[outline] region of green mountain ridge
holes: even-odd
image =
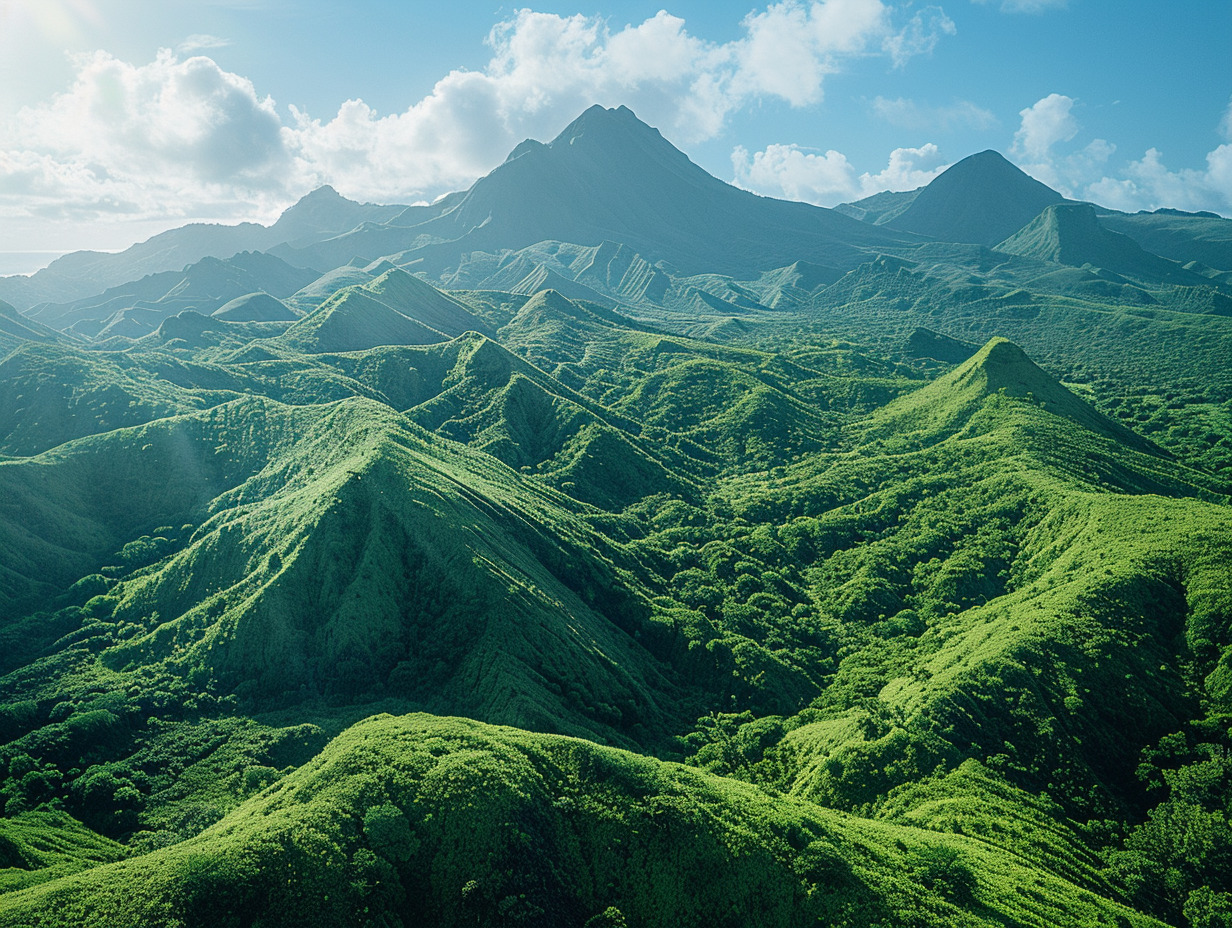
[[[1094,207],[1087,204],[1055,204],[1049,206],[1027,225],[996,246],[999,251],[1075,266],[1089,265],[1119,274],[1156,283],[1197,285],[1201,283],[1196,275],[1175,263],[1145,251],[1130,237],[1106,230],[1100,224]]]
[[[1232,761],[1232,329],[1219,254],[1226,219],[1169,212],[1128,216],[1056,196],[991,152],[965,160],[919,191],[880,194],[838,213],[754,197],[709,177],[628,110],[590,109],[552,143],[524,142],[486,179],[429,207],[370,207],[318,190],[268,230],[183,230],[94,267],[105,294],[61,299],[63,333],[0,304],[0,925],[304,925],[409,928],[416,925],[1153,926],[1212,928],[1232,912]],[[111,282],[110,270],[253,233],[281,255],[216,256],[162,279]],[[80,255],[36,283],[71,289]]]

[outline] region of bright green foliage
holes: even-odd
[[[2,925],[108,925],[235,924],[303,925],[626,924],[825,924],[1028,925],[1043,917],[1053,925],[1151,924],[1125,908],[1005,858],[980,841],[848,818],[744,784],[580,741],[486,726],[469,721],[414,715],[374,717],[344,732],[318,757],[193,840],[17,895],[0,913]]]
[[[455,280],[508,288],[446,295],[391,264],[339,273],[290,305],[316,309],[294,322],[241,322],[184,312],[121,351],[86,351],[28,337],[0,365],[0,717],[0,925],[901,925],[1220,925],[1232,897],[1227,718],[1232,711],[1232,512],[1228,500],[1227,319],[1196,315],[1192,296],[969,245],[927,243],[849,272],[798,262],[748,281],[653,266],[628,246],[539,243],[518,253],[474,254]],[[639,324],[603,304],[616,292],[657,324]]]

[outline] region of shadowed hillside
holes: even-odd
[[[920,190],[904,194],[884,194],[848,205],[848,212],[878,224],[948,242],[962,242],[991,245],[1001,241],[1035,217],[1043,209],[1062,200],[1061,195],[1027,175],[995,151],[987,151],[967,157],[949,168]]]

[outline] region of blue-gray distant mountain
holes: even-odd
[[[1177,263],[1146,251],[1129,236],[1106,229],[1097,217],[1095,207],[1085,203],[1057,203],[1049,206],[1026,225],[997,246],[1000,251],[1076,267],[1088,266],[1149,283],[1200,286],[1209,282]]]
[[[1232,221],[1209,212],[1188,212],[1165,208],[1153,211],[1130,214],[1109,210],[1098,210],[1100,223],[1107,228],[1127,235],[1148,251],[1187,265],[1200,264],[1203,268],[1193,267],[1197,272],[1212,276],[1204,268],[1232,275]]]
[[[0,278],[0,298],[23,310],[42,302],[71,302],[152,274],[178,271],[207,257],[225,259],[244,251],[265,251],[280,243],[304,244],[351,230],[366,222],[379,222],[399,216],[407,206],[362,204],[344,198],[327,185],[311,193],[285,211],[271,227],[250,223],[231,225],[194,223],[162,233],[117,254],[83,251],[67,254],[32,276]]]
[[[211,313],[212,317],[231,322],[262,322],[293,321],[299,317],[280,300],[261,290],[236,297]]]
[[[989,150],[968,157],[953,165],[924,187],[904,193],[883,193],[844,206],[842,211],[872,223],[942,241],[992,246],[1004,240],[1029,222],[1045,208],[1064,199],[1061,194],[1027,175],[997,152]]]
[[[517,250],[550,239],[589,247],[617,241],[651,261],[665,262],[684,275],[714,271],[749,276],[802,259],[833,269],[847,269],[867,258],[868,253],[911,242],[911,237],[893,230],[875,228],[828,209],[758,196],[731,186],[708,174],[625,107],[610,110],[594,105],[546,145],[529,139],[513,149],[507,160],[433,218],[409,227],[398,224],[373,225],[299,250],[275,250],[293,263],[335,267],[358,255],[371,259],[399,253],[398,263],[410,263],[434,275],[455,267],[464,253]]]
[[[207,315],[237,297],[261,291],[278,298],[285,298],[318,277],[320,272],[293,266],[272,255],[259,252],[243,252],[224,259],[206,257],[180,271],[168,271],[154,274],[110,288],[99,294],[70,302],[41,304],[28,310],[29,317],[53,328],[73,331],[88,338],[97,336],[122,313],[128,322],[116,333],[137,337],[157,328],[161,320],[187,309],[192,309]]]
[[[58,333],[46,326],[24,316],[8,303],[0,301],[0,357],[22,343],[30,341],[41,342],[51,342],[58,341],[60,337]]]

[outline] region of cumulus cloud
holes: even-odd
[[[837,151],[809,152],[796,145],[775,144],[751,154],[742,146],[733,150],[732,161],[736,184],[757,193],[827,206],[859,199],[886,190],[898,191],[915,189],[928,183],[947,167],[936,145],[930,143],[917,148],[898,148],[890,154],[886,168],[875,174],[857,172],[845,155]]]
[[[764,99],[801,107],[822,100],[826,78],[857,57],[878,55],[900,67],[914,55],[927,54],[954,24],[935,6],[911,14],[882,0],[782,0],[744,17],[738,38],[719,44],[690,34],[683,20],[664,11],[639,23],[616,28],[600,17],[555,15],[522,8],[493,28],[488,39],[492,57],[482,70],[449,72],[422,98],[398,113],[379,114],[359,98],[348,100],[326,118],[292,108],[282,113],[245,78],[225,71],[209,58],[183,56],[227,44],[216,35],[194,35],[147,65],[128,64],[101,52],[77,60],[74,86],[43,105],[26,109],[0,133],[0,208],[9,216],[71,203],[84,213],[113,210],[137,214],[206,215],[224,217],[230,203],[265,209],[321,183],[331,183],[348,196],[389,201],[428,199],[465,185],[492,168],[524,137],[549,138],[586,106],[626,104],[673,139],[687,144],[715,137],[733,112]]]
[[[736,63],[732,86],[736,98],[750,93],[778,96],[797,106],[820,101],[824,76],[834,70],[839,57],[862,53],[872,38],[888,34],[889,10],[878,0],[830,0],[824,3],[784,2],[770,6],[764,12],[749,14],[743,22],[747,37],[731,47]]]
[[[1207,154],[1205,169],[1170,170],[1164,162],[1163,153],[1152,147],[1139,159],[1130,163],[1119,176],[1104,176],[1086,186],[1083,192],[1084,197],[1114,208],[1130,211],[1168,207],[1194,211],[1211,210],[1227,214],[1232,213],[1232,144],[1223,144]]]
[[[904,98],[891,99],[878,96],[871,103],[875,114],[886,122],[899,127],[916,130],[930,129],[944,131],[959,128],[987,129],[996,125],[998,120],[992,112],[969,101],[959,101],[947,106],[931,106]]]
[[[340,188],[364,196],[428,195],[466,183],[496,164],[513,145],[527,137],[547,138],[589,104],[629,105],[646,121],[658,126],[672,139],[688,144],[716,136],[731,113],[757,99],[778,99],[797,107],[821,101],[826,77],[854,57],[882,53],[898,63],[927,50],[953,25],[930,9],[896,30],[891,10],[880,0],[786,0],[744,17],[741,38],[718,45],[689,34],[682,19],[663,11],[639,24],[612,30],[603,19],[580,15],[566,16],[522,10],[492,30],[488,42],[494,54],[483,72],[454,71],[437,83],[430,94],[401,113],[381,116],[358,101],[349,101],[332,120],[319,121],[297,112],[294,136],[308,163]]]
[[[1232,108],[1224,114],[1218,129],[1231,141],[1207,153],[1205,168],[1169,169],[1159,148],[1150,148],[1139,158],[1114,168],[1112,159],[1118,148],[1111,142],[1096,138],[1079,147],[1065,145],[1079,137],[1081,127],[1073,113],[1074,99],[1053,93],[1020,112],[1021,120],[1012,151],[1023,170],[1067,196],[1092,201],[1124,211],[1169,207],[1187,210],[1208,210],[1226,213],[1232,208]]]
[[[427,96],[399,114],[380,116],[358,100],[348,101],[334,118],[322,122],[297,111],[294,136],[302,156],[319,177],[356,196],[429,196],[465,184],[495,165],[513,145],[527,137],[548,138],[589,104],[628,105],[672,139],[686,144],[715,137],[733,112],[759,99],[777,99],[798,107],[821,101],[826,77],[857,56],[885,55],[899,66],[914,55],[927,53],[955,27],[936,7],[920,11],[904,24],[896,24],[893,10],[880,0],[786,0],[744,17],[741,37],[726,43],[711,43],[689,33],[682,19],[663,11],[641,23],[614,30],[600,17],[562,16],[523,9],[493,29],[488,39],[493,55],[483,72],[455,71],[445,76]]]
[[[0,190],[7,212],[95,212],[188,214],[203,201],[246,199],[279,188],[292,159],[272,99],[259,97],[250,81],[224,71],[208,57],[192,57],[182,61],[166,50],[151,63],[137,68],[101,52],[77,58],[73,87],[43,105],[20,110],[3,136],[16,142],[0,152]]]
[[[1048,157],[1054,145],[1060,142],[1071,140],[1078,133],[1079,125],[1071,111],[1075,102],[1073,98],[1060,94],[1052,93],[1020,112],[1021,125],[1014,138],[1013,149],[1015,153],[1037,161],[1042,161]]]

